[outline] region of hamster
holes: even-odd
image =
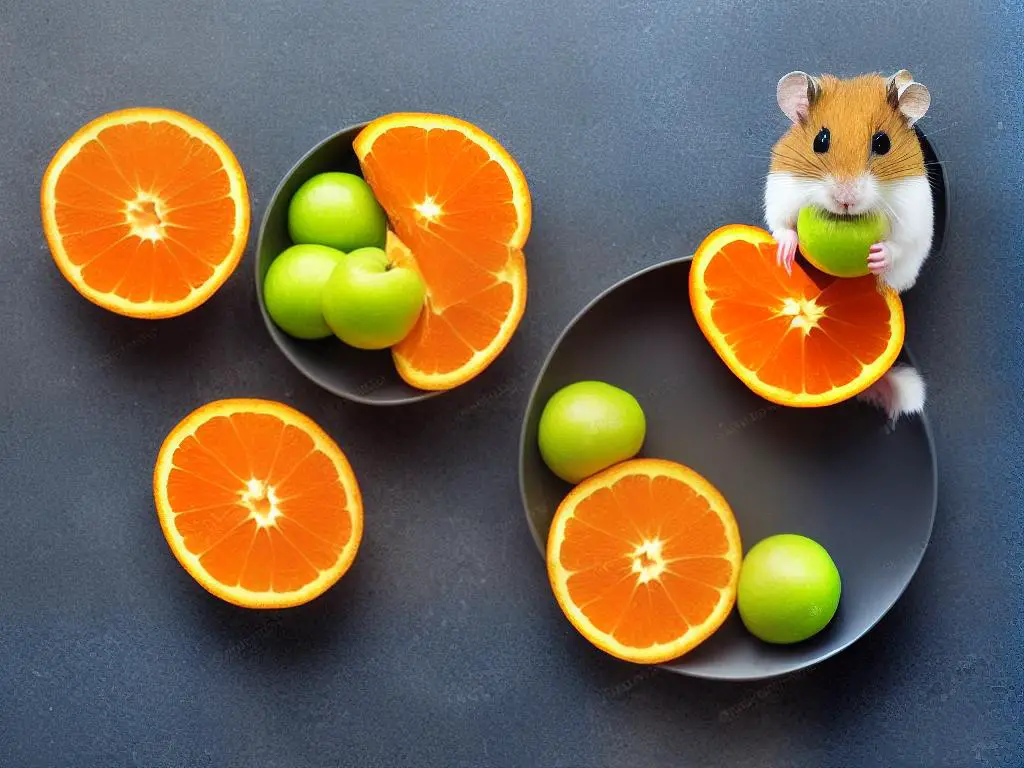
[[[889,221],[886,238],[870,247],[866,267],[900,294],[912,288],[931,249],[933,233],[933,202],[922,149],[913,125],[925,115],[930,105],[929,90],[904,69],[888,77],[873,73],[843,80],[826,74],[815,78],[801,71],[786,74],[777,85],[777,104],[793,124],[774,147],[764,195],[765,222],[777,243],[776,260],[790,271],[798,246],[796,223],[800,209],[811,204],[842,216],[881,211]],[[897,365],[860,398],[884,408],[893,422],[901,415],[923,411],[925,384],[915,369]]]

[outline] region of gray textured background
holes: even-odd
[[[1019,4],[762,2],[740,11],[723,2],[442,1],[312,2],[75,2],[0,0],[0,361],[0,765],[168,768],[398,766],[570,768],[652,767],[1001,766],[1023,765],[1021,404],[1023,349],[1021,11]],[[795,68],[846,74],[905,66],[933,89],[933,108],[923,124],[947,163],[953,209],[947,246],[908,299],[909,341],[928,378],[940,466],[940,506],[932,546],[905,597],[866,639],[817,669],[762,685],[711,684],[627,667],[586,646],[554,606],[517,497],[515,466],[519,421],[529,387],[550,344],[573,314],[602,288],[636,269],[691,250],[711,228],[730,221],[756,221],[769,144],[785,128],[772,94],[778,76]],[[523,164],[535,197],[528,312],[514,341],[493,368],[463,390],[405,410],[375,410],[334,400],[295,373],[271,344],[257,312],[250,254],[215,299],[188,317],[151,325],[121,319],[88,305],[60,277],[43,245],[37,204],[40,177],[55,148],[83,122],[109,109],[141,104],[172,106],[207,122],[230,142],[247,172],[257,221],[280,175],[312,144],[343,125],[396,109],[423,109],[464,115],[498,136]],[[368,527],[357,565],[335,589],[309,606],[277,616],[236,610],[203,593],[170,556],[153,513],[149,474],[160,440],[182,415],[204,401],[238,394],[282,399],[320,421],[348,451],[365,490]]]

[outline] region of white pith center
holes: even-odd
[[[658,579],[666,567],[666,562],[662,552],[663,543],[659,538],[644,540],[634,551],[632,555],[632,572],[638,575],[638,582],[642,584]]]
[[[246,490],[240,494],[242,505],[249,510],[251,519],[261,528],[274,526],[276,520],[281,514],[278,505],[278,498],[273,487],[257,479],[250,479],[247,484]]]
[[[804,299],[786,298],[780,311],[781,315],[791,317],[790,327],[796,329],[802,329],[806,335],[814,328],[818,326],[818,322],[825,315],[825,309],[821,307],[812,299]]]
[[[127,201],[124,213],[132,235],[136,236],[143,240],[154,241],[161,240],[165,235],[165,219],[166,213],[163,202],[158,198],[150,193],[139,191],[135,199]]]
[[[418,215],[427,222],[436,222],[441,217],[442,209],[432,196],[427,196],[423,201],[414,205],[414,207]]]

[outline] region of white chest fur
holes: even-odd
[[[873,181],[874,204],[888,216],[890,227],[890,233],[885,243],[891,259],[891,265],[884,278],[896,290],[902,292],[912,287],[931,248],[933,229],[933,208],[931,191],[927,176],[917,176],[882,182]],[[765,220],[769,229],[777,239],[787,230],[794,230],[800,209],[809,205],[825,206],[825,197],[828,193],[828,181],[802,177],[786,172],[771,172],[766,179],[764,206]]]

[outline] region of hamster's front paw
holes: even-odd
[[[880,275],[886,272],[892,266],[891,249],[889,244],[885,242],[880,242],[870,246],[867,265],[871,273],[876,275]]]
[[[792,266],[794,262],[798,245],[798,235],[796,231],[792,229],[783,229],[772,233],[773,238],[776,240],[777,244],[776,260],[778,265],[784,267],[789,275],[791,274]]]

